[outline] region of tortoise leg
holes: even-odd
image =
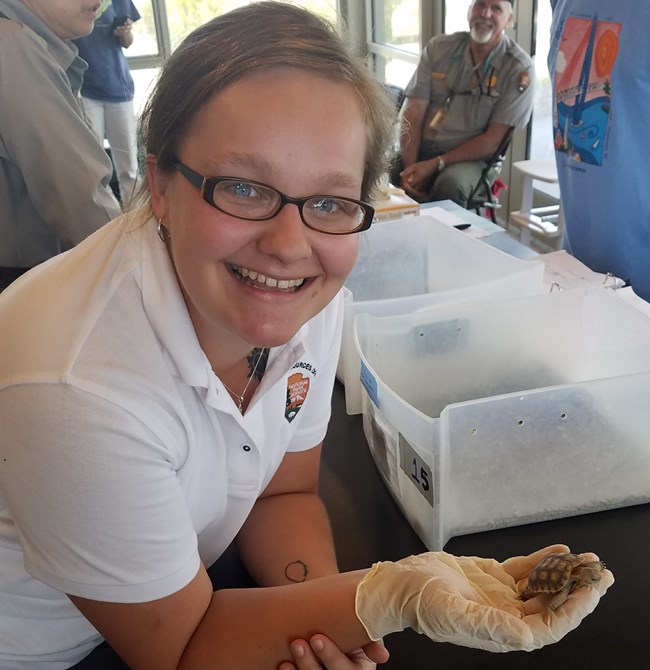
[[[586,585],[585,581],[577,576],[572,575],[567,582],[563,589],[557,593],[551,601],[549,608],[550,610],[554,611],[562,605],[567,599],[570,594],[577,588],[581,586]]]
[[[576,587],[577,583],[575,580],[569,580],[565,586],[554,596],[549,605],[549,610],[554,611],[560,607],[567,599],[569,595],[573,590]]]

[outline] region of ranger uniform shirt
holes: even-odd
[[[491,122],[515,127],[524,127],[528,122],[534,105],[534,69],[532,59],[511,39],[504,35],[499,43],[482,63],[476,66],[470,52],[470,37],[466,31],[432,38],[423,50],[418,67],[405,91],[407,97],[428,99],[429,103],[424,122],[422,140],[428,154],[435,155],[442,154],[483,133]],[[448,113],[437,130],[430,129],[430,123],[437,111],[446,109]]]

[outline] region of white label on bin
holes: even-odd
[[[360,379],[361,383],[367,392],[370,398],[375,405],[379,408],[379,403],[377,393],[377,383],[375,378],[362,360],[361,362]]]
[[[432,507],[434,506],[433,495],[433,476],[430,468],[403,436],[399,434],[400,467],[410,480]]]

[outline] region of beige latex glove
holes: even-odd
[[[548,608],[549,596],[537,596],[524,603],[518,598],[531,570],[545,554],[569,551],[565,545],[555,545],[525,556],[511,558],[500,564],[497,560],[474,557],[456,557],[444,552],[432,552],[410,557],[397,562],[376,563],[357,586],[355,607],[357,616],[372,640],[378,640],[387,634],[410,627],[437,642],[450,642],[458,645],[498,652],[521,650],[529,651],[557,641],[579,625],[583,618],[594,610],[600,598],[614,581],[612,573],[604,569],[600,582],[594,587],[577,588],[565,603],[553,613]],[[585,554],[589,560],[599,560],[592,554]]]

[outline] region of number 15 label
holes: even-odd
[[[400,465],[401,469],[409,478],[412,483],[429,503],[433,508],[433,475],[429,466],[417,453],[404,437],[400,433],[399,439]]]

